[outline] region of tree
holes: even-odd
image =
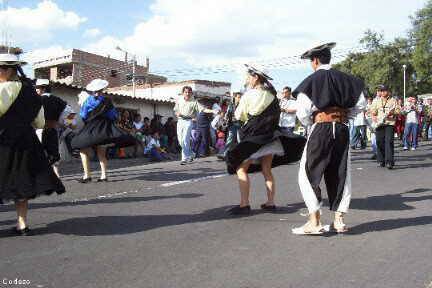
[[[403,96],[403,72],[402,65],[407,65],[407,75],[413,74],[413,68],[410,61],[412,50],[408,40],[402,38],[396,39],[393,43],[387,44],[383,43],[384,35],[368,30],[367,30],[364,37],[359,42],[366,47],[367,52],[350,54],[345,60],[335,65],[336,68],[356,76],[365,81],[369,94],[375,93],[376,87],[380,84],[385,84],[389,86],[394,95]],[[407,79],[412,84],[407,87],[414,87],[412,78],[407,77]],[[413,93],[412,89],[407,93]]]
[[[384,35],[370,30],[366,31],[364,36],[359,42],[366,48],[367,52],[351,54],[343,61],[334,66],[337,68],[354,75],[365,81],[369,92],[374,93],[375,87],[380,84],[387,84],[390,88],[394,95],[403,95],[403,65],[407,65],[406,72],[407,96],[432,92],[432,0],[429,0],[423,8],[416,12],[415,16],[411,17],[412,26],[407,38],[398,38],[389,43],[383,43]]]
[[[414,48],[412,60],[415,71],[415,79],[419,93],[428,93],[432,92],[432,0],[429,0],[424,8],[420,9],[411,19],[413,27],[410,32],[410,39]]]

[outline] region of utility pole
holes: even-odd
[[[132,60],[133,58],[132,74],[133,93],[133,98],[135,98],[136,94],[136,86],[135,82],[136,66],[136,56],[134,53]]]
[[[405,64],[401,67],[403,67],[403,96],[404,102],[405,104],[406,96],[406,67],[407,67]]]
[[[132,76],[133,94],[133,98],[135,98],[136,94],[136,86],[135,82],[136,78],[136,55],[129,52],[123,49],[119,46],[116,46],[116,49],[124,53],[125,53],[125,62],[127,66],[129,66],[127,55],[130,54],[132,55]]]

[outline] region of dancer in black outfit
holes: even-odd
[[[275,190],[274,178],[271,169],[274,167],[294,162],[299,160],[304,147],[305,141],[304,137],[291,134],[284,134],[279,128],[280,109],[276,91],[270,82],[271,78],[264,73],[252,67],[247,66],[248,77],[247,80],[248,89],[242,97],[235,111],[235,118],[243,123],[239,131],[240,138],[240,142],[228,150],[226,158],[227,168],[230,174],[236,173],[238,177],[241,197],[240,204],[227,211],[231,214],[248,214],[251,209],[249,204],[250,182],[248,174],[254,172],[261,171],[265,179],[268,200],[260,206],[264,210],[275,210],[276,207],[274,202]]]
[[[17,213],[17,223],[14,233],[21,235],[29,235],[30,231],[27,225],[28,200],[44,194],[48,195],[54,192],[60,194],[65,192],[65,188],[54,172],[47,158],[42,145],[36,135],[35,128],[43,128],[45,124],[41,98],[36,93],[31,81],[25,77],[20,66],[26,63],[19,60],[18,55],[12,54],[0,54],[0,91],[1,95],[0,112],[0,203],[14,201]]]
[[[359,79],[334,69],[329,65],[331,58],[331,50],[337,43],[329,43],[314,48],[304,53],[301,59],[310,59],[312,67],[315,72],[308,77],[294,90],[293,95],[297,97],[297,116],[304,126],[312,125],[308,133],[309,137],[300,163],[299,176],[299,183],[301,192],[309,212],[309,220],[305,225],[292,229],[293,234],[322,234],[325,230],[320,221],[320,211],[322,200],[320,185],[323,176],[325,181],[331,210],[335,212],[335,219],[332,226],[336,232],[345,232],[347,229],[342,217],[348,210],[351,197],[351,188],[350,167],[348,118],[352,118],[358,113],[366,108],[366,101],[363,93],[364,83]]]
[[[115,145],[119,147],[134,146],[136,142],[135,137],[118,127],[115,122],[118,116],[118,113],[110,99],[103,95],[102,91],[109,85],[108,81],[100,79],[94,79],[86,86],[86,90],[92,93],[84,102],[81,108],[80,115],[85,123],[84,127],[78,132],[76,136],[72,139],[71,144],[74,149],[80,149],[80,154],[82,162],[84,173],[83,177],[77,181],[81,183],[87,183],[91,182],[91,174],[89,162],[89,156],[91,152],[91,148],[95,146],[101,169],[101,175],[97,182],[108,182],[107,173],[107,165],[106,150],[107,146],[113,146]]]

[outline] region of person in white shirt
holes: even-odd
[[[321,234],[328,230],[322,225],[320,210],[323,202],[320,185],[324,177],[330,208],[334,213],[333,230],[339,233],[347,232],[347,228],[343,220],[344,214],[348,212],[351,196],[351,182],[349,144],[349,129],[347,125],[348,120],[361,111],[365,110],[366,102],[363,92],[365,86],[362,80],[330,67],[331,50],[337,43],[328,43],[309,50],[302,55],[301,59],[310,59],[312,68],[315,72],[308,77],[294,90],[293,94],[297,99],[297,116],[304,126],[312,125],[309,133],[307,143],[300,164],[298,179],[301,193],[309,212],[309,221],[302,226],[292,229],[293,233],[299,235],[314,235]]]
[[[354,129],[354,134],[351,140],[351,149],[357,149],[355,148],[365,149],[366,147],[367,140],[366,131],[366,122],[365,111],[361,111],[354,117],[353,121]]]
[[[283,97],[281,99],[279,103],[281,111],[279,125],[281,129],[281,131],[290,134],[292,134],[294,131],[296,123],[296,101],[292,98],[291,93],[291,88],[287,86],[283,88],[282,93]]]
[[[133,123],[134,127],[136,130],[136,131],[140,131],[143,128],[144,124],[141,120],[141,116],[140,114],[136,114],[134,117],[134,119]]]
[[[207,109],[200,105],[198,103],[193,97],[193,92],[191,86],[184,86],[182,89],[182,95],[177,101],[174,108],[174,113],[178,119],[177,126],[177,135],[179,143],[182,149],[181,156],[182,156],[181,160],[180,165],[185,165],[193,161],[193,156],[191,146],[191,142],[192,120],[196,117],[197,113],[202,112],[217,114],[217,112],[209,109]]]
[[[416,104],[416,99],[413,97],[409,97],[405,106],[403,112],[406,116],[405,126],[403,139],[404,145],[404,150],[408,150],[411,145],[411,150],[415,150],[417,147],[417,138],[419,122],[418,120],[419,112],[418,107]],[[409,140],[412,139],[412,141]]]

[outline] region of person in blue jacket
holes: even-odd
[[[95,148],[99,161],[101,169],[101,174],[97,182],[106,182],[108,179],[106,174],[107,170],[106,148],[115,145],[122,147],[134,145],[135,139],[125,131],[116,126],[115,122],[118,116],[118,112],[114,107],[111,100],[107,97],[103,95],[102,91],[109,85],[108,81],[100,79],[95,79],[88,84],[85,89],[92,94],[84,101],[80,111],[80,116],[85,124],[83,127],[72,140],[72,147],[80,149],[80,154],[82,162],[84,173],[83,177],[77,181],[81,183],[87,183],[91,182],[91,173],[89,165],[89,161],[92,148]]]

